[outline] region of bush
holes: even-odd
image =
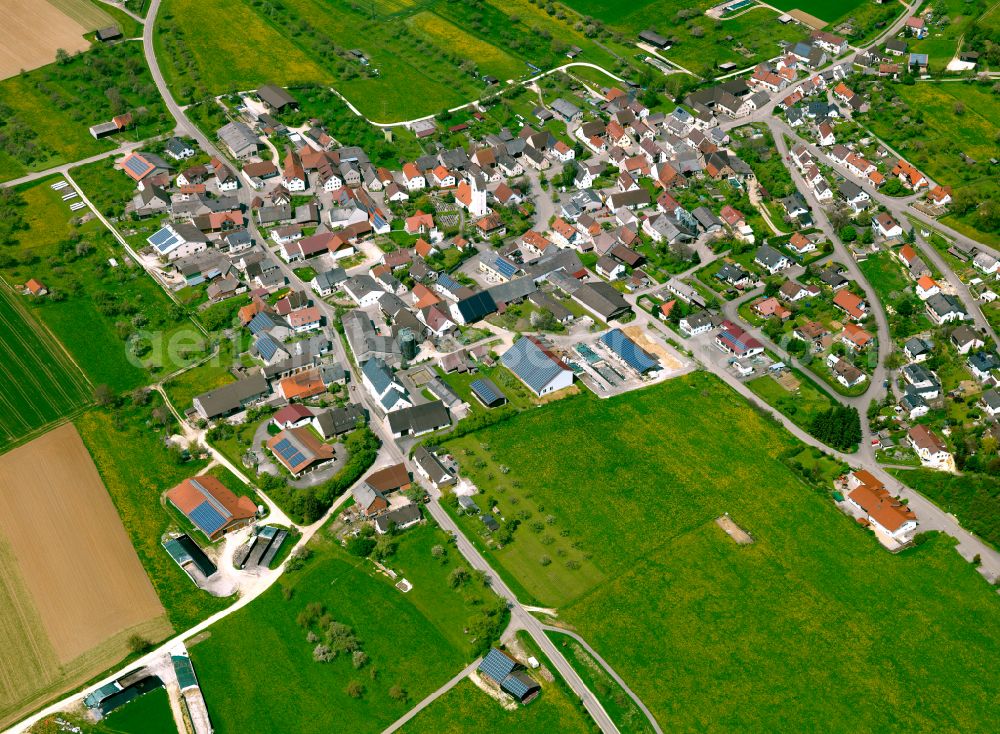
[[[355,680],[351,680],[346,686],[345,691],[351,698],[359,699],[364,695],[365,689],[361,683]]]
[[[347,540],[347,549],[349,553],[358,557],[366,557],[370,556],[378,543],[373,538],[357,536]]]

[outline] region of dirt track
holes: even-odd
[[[0,580],[0,604],[6,622],[0,629],[12,649],[0,650],[0,667],[22,672],[12,686],[0,686],[0,722],[15,709],[30,706],[32,698],[81,682],[128,654],[127,637],[134,632],[157,641],[171,632],[164,610],[122,526],[118,514],[74,425],[68,423],[0,457],[0,550],[6,561]]]
[[[22,69],[30,70],[54,61],[57,48],[62,48],[71,54],[89,48],[89,42],[82,36],[88,30],[44,0],[3,0],[4,18],[3,27],[0,31],[0,80],[15,75]]]

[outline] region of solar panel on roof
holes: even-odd
[[[226,519],[210,502],[206,501],[200,504],[188,513],[188,518],[207,535],[211,536],[225,525]]]
[[[483,379],[476,379],[470,386],[474,393],[480,398],[482,402],[489,406],[505,397],[497,391],[491,383]]]
[[[507,692],[519,699],[523,699],[530,689],[526,682],[516,675],[511,674],[504,679],[501,686]]]
[[[274,356],[280,346],[270,335],[266,333],[259,337],[256,345],[258,353],[266,360],[270,360]]]
[[[164,227],[146,239],[151,244],[159,249],[162,249],[167,246],[171,245],[180,241],[180,239],[171,229]]]
[[[513,671],[515,664],[513,660],[500,651],[492,648],[479,666],[478,670],[500,684],[502,684],[509,674]]]
[[[229,519],[234,515],[220,502],[200,483],[193,478],[190,483],[201,493],[205,500],[211,504],[224,518]]]
[[[616,353],[627,364],[640,373],[644,373],[657,366],[657,362],[619,329],[614,329],[601,336],[600,342]]]
[[[287,439],[283,439],[274,446],[275,450],[284,461],[291,466],[296,466],[305,461],[305,457],[298,447],[293,444]]]
[[[143,176],[154,168],[149,162],[136,156],[129,156],[124,163],[124,166],[138,176]]]

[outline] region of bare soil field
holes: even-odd
[[[92,19],[89,15],[73,11],[75,18],[45,0],[4,0],[4,22],[0,30],[0,80],[19,74],[21,69],[29,70],[54,62],[57,49],[61,48],[70,53],[86,50],[90,45],[83,35],[96,27],[83,25],[81,21]],[[76,10],[75,3],[67,3],[67,10]]]
[[[163,609],[131,545],[115,509],[91,459],[73,424],[66,424],[0,457],[0,727],[42,702],[44,698],[79,684],[128,655],[128,639],[133,633],[155,642],[172,632]]]

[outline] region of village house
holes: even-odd
[[[942,440],[926,426],[918,425],[910,428],[907,434],[908,441],[920,459],[922,465],[939,470],[950,471],[955,471],[954,458]]]

